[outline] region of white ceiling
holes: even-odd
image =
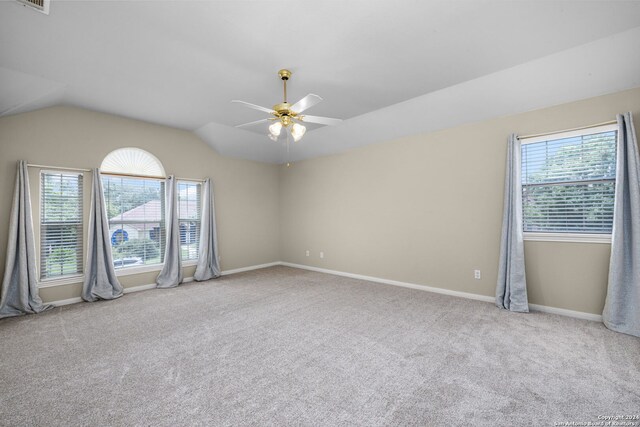
[[[283,146],[266,138],[266,126],[245,130],[233,126],[266,117],[262,113],[229,102],[235,98],[269,107],[282,100],[282,87],[276,71],[285,67],[294,71],[288,86],[290,102],[314,92],[325,99],[308,113],[346,119],[340,126],[311,129],[290,153],[292,161],[338,152],[361,145],[640,86],[640,1],[425,1],[397,0],[337,1],[256,1],[164,2],[54,1],[47,16],[8,0],[0,4],[0,116],[62,103],[192,130],[223,155],[277,163],[286,160]]]

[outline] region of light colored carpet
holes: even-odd
[[[640,339],[606,330],[601,324],[546,314],[512,314],[485,303],[284,267],[274,267],[166,290],[152,290],[130,294],[116,301],[75,304],[41,314],[0,321],[0,424],[10,426],[35,425],[404,425],[552,425],[559,422],[595,422],[599,416],[640,414]]]

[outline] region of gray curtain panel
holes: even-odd
[[[204,183],[202,192],[203,196],[203,208],[201,222],[201,228],[199,254],[196,270],[193,278],[198,281],[203,281],[219,277],[221,274],[218,258],[218,250],[213,190],[211,180],[207,178]]]
[[[523,236],[522,201],[521,168],[521,144],[516,135],[510,135],[508,142],[508,151],[504,195],[503,222],[496,294],[496,305],[507,310],[519,312],[529,312],[526,284]]]
[[[640,337],[640,161],[636,136],[631,113],[617,116],[618,128],[615,201],[607,295],[603,315],[603,323],[612,330]]]
[[[89,224],[88,225],[87,255],[85,275],[82,292],[82,299],[89,302],[100,300],[108,300],[117,298],[123,295],[123,289],[117,278],[114,267],[110,242],[108,221],[100,173],[98,169],[93,169],[93,182],[91,196]]]
[[[37,313],[53,307],[54,306],[43,304],[38,295],[37,282],[35,241],[34,239],[27,162],[19,161],[15,184],[14,194],[10,217],[5,269],[0,297],[0,318]]]
[[[157,288],[169,288],[178,286],[183,280],[180,240],[180,234],[178,214],[178,204],[177,183],[174,176],[170,176],[166,182],[166,244],[164,260],[164,266],[156,280]]]

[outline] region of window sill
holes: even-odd
[[[37,287],[38,289],[75,284],[82,284],[84,280],[84,275],[74,275],[72,276],[67,276],[59,278],[45,279],[37,282]],[[163,264],[154,264],[152,265],[147,265],[117,269],[116,274],[117,277],[153,272],[159,272],[163,269]],[[189,260],[182,263],[183,268],[197,265],[197,260]]]
[[[134,266],[116,269],[116,277],[125,276],[144,273],[153,272],[160,272],[165,264],[153,264],[151,265]],[[197,265],[197,260],[191,260],[182,262],[182,267],[188,267]]]
[[[120,268],[115,270],[117,277],[145,273],[150,272],[159,272],[163,269],[163,264],[152,264],[150,265],[145,265],[128,267]]]
[[[590,243],[611,244],[611,234],[587,234],[565,233],[539,233],[525,232],[523,235],[524,241],[560,242],[573,243]]]
[[[84,279],[84,275],[74,275],[72,276],[67,276],[58,278],[46,279],[37,282],[37,288],[39,289],[53,287],[67,285],[72,284],[83,283]]]

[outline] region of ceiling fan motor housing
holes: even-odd
[[[280,103],[273,106],[273,110],[277,113],[278,117],[283,116],[294,116],[295,114],[290,110],[291,106],[292,105],[287,102],[282,102],[284,103]]]

